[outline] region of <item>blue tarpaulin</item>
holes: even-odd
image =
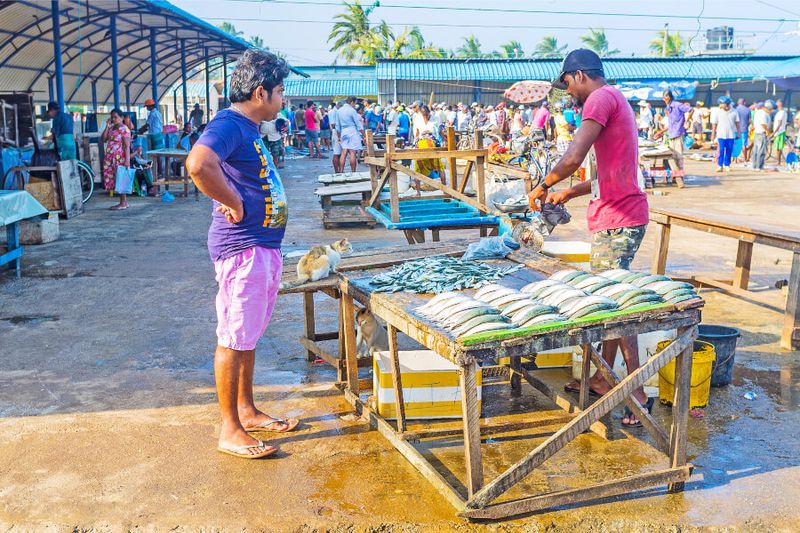
[[[679,100],[689,100],[694,98],[698,81],[681,80],[669,81],[665,81],[656,82],[623,82],[613,85],[629,100],[661,100],[665,91],[671,90],[674,97]]]
[[[48,214],[48,210],[37,201],[32,195],[25,191],[12,191],[0,190],[0,226],[11,224],[23,220],[39,216]]]

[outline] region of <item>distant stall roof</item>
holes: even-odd
[[[378,94],[378,84],[376,79],[287,79],[284,83],[286,97],[320,97],[351,96],[374,96]]]
[[[772,68],[796,56],[727,56],[720,57],[636,58],[604,58],[603,62],[606,77],[611,80],[658,80],[681,79],[710,80],[717,79],[724,81],[759,78],[766,69]],[[528,79],[551,80],[560,72],[561,60],[531,59],[429,59],[425,60],[379,59],[376,66],[377,80],[467,80],[508,81]]]
[[[225,53],[231,61],[252,46],[243,40],[233,36],[163,0],[118,0],[112,1],[60,0],[60,17],[64,90],[66,103],[88,103],[92,101],[91,82],[96,81],[98,103],[113,103],[110,27],[111,15],[117,15],[117,42],[121,100],[125,103],[125,85],[129,86],[131,104],[141,104],[151,96],[150,43],[150,28],[155,28],[159,94],[164,98],[170,86],[181,78],[180,40],[185,39],[187,71],[191,70],[204,62],[206,48],[209,58],[220,58]],[[48,81],[55,71],[51,3],[38,0],[0,2],[0,91],[34,91],[36,100],[43,101],[48,98]]]

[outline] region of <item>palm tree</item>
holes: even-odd
[[[559,46],[557,39],[553,34],[542,38],[537,45],[533,55],[537,58],[542,58],[551,59],[564,57],[564,53],[569,45]]]
[[[601,29],[591,29],[589,34],[581,37],[581,41],[590,49],[596,52],[599,56],[604,57],[615,55],[620,53],[619,49],[609,50],[609,44],[605,34],[604,29],[600,28]]]
[[[520,42],[516,40],[510,40],[509,42],[500,45],[500,50],[493,54],[495,57],[507,59],[517,59],[524,58],[525,54],[522,46]]]
[[[411,59],[430,58],[438,58],[442,57],[439,50],[431,43],[426,43],[421,31],[417,26],[405,28],[402,33],[395,37],[387,49],[386,57],[393,58],[407,58]]]
[[[385,56],[393,37],[391,29],[383,20],[379,25],[371,28],[367,14],[359,0],[350,3],[344,2],[345,12],[338,14],[333,18],[336,20],[327,40],[329,43],[333,41],[330,51],[337,52],[338,57],[349,63],[374,64],[376,58]]]
[[[248,40],[249,44],[253,45],[255,47],[260,49],[264,49],[264,43],[263,39],[259,36],[251,36]]]
[[[469,58],[482,58],[487,56],[481,50],[481,44],[477,37],[470,35],[463,38],[463,42],[461,46],[455,50],[456,57]]]
[[[236,29],[234,25],[226,21],[219,24],[217,27],[223,31],[235,37],[239,37],[243,36],[244,32]]]
[[[649,48],[655,56],[675,57],[683,55],[683,42],[679,33],[666,34],[666,44],[664,41],[665,33],[666,29],[661,31],[657,32],[658,37],[652,40],[649,44]]]

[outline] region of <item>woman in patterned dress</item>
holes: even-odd
[[[123,123],[123,115],[121,110],[115,108],[112,111],[102,135],[105,147],[103,170],[104,188],[110,191],[114,190],[116,183],[116,173],[119,166],[130,168],[131,138],[131,132]],[[118,204],[109,209],[115,210],[128,209],[127,195],[120,193],[120,199]]]

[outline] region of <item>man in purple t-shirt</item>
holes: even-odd
[[[664,92],[663,99],[668,120],[668,127],[667,132],[669,139],[669,145],[674,155],[678,168],[673,174],[676,183],[679,188],[684,188],[684,151],[685,147],[684,140],[686,133],[685,124],[687,120],[691,120],[694,110],[689,104],[679,102],[675,100],[671,91],[668,90]]]
[[[562,158],[545,178],[529,195],[531,209],[539,210],[544,203],[562,204],[578,196],[591,195],[587,215],[588,227],[592,235],[591,270],[628,269],[642,241],[649,218],[647,197],[638,185],[638,132],[634,112],[621,92],[607,84],[603,74],[603,64],[595,52],[584,49],[571,51],[565,58],[560,76],[552,83],[554,88],[564,89],[583,106],[581,122],[572,142]],[[636,336],[603,341],[602,356],[613,367],[617,352],[621,346],[629,375],[639,367],[639,356]],[[581,165],[593,145],[597,162],[597,173],[591,180],[557,192],[548,192],[550,188],[572,175]],[[601,396],[612,388],[597,372],[589,381],[589,390]],[[639,427],[641,423],[632,412],[626,410],[622,425]],[[650,410],[653,402],[648,400],[642,388],[637,388],[632,395]],[[580,385],[575,382],[565,384],[565,390],[579,393]]]
[[[287,203],[280,177],[271,156],[259,134],[259,122],[274,120],[283,105],[283,81],[289,72],[285,61],[266,51],[250,49],[239,60],[230,80],[230,108],[220,111],[208,124],[187,158],[186,168],[198,188],[213,200],[212,222],[208,232],[208,246],[219,286],[216,303],[218,321],[214,371],[222,419],[218,447],[220,452],[248,459],[263,458],[278,450],[251,436],[249,432],[287,432],[297,427],[298,420],[283,420],[269,416],[255,406],[253,398],[253,376],[256,344],[268,325],[279,287],[282,268],[281,245],[287,221]]]

